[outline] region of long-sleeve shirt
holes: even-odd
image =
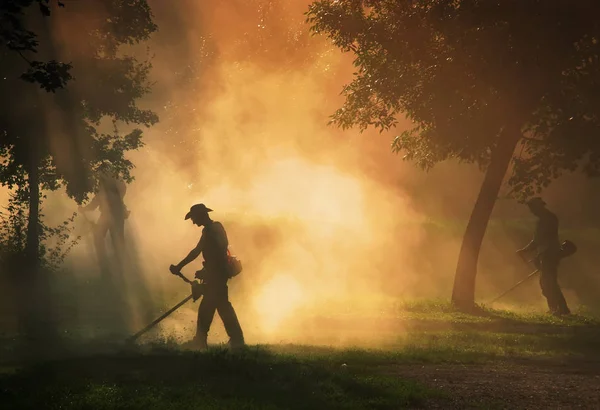
[[[554,251],[560,249],[560,244],[558,234],[558,228],[559,224],[557,216],[548,210],[544,210],[538,217],[536,225],[533,239],[524,249],[528,251],[536,248],[539,254],[549,251]]]
[[[222,224],[216,221],[212,221],[203,228],[202,234],[198,246],[202,251],[204,261],[207,266],[222,268],[226,267],[227,260],[228,238],[225,230]]]
[[[101,214],[110,214],[118,217],[122,216],[127,212],[123,200],[127,188],[125,182],[118,180],[112,180],[102,184],[98,192],[89,204],[84,207],[84,211],[92,211],[99,207]]]

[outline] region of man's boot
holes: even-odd
[[[205,350],[208,348],[207,341],[207,335],[197,334],[191,342],[192,345],[197,349],[201,350]]]
[[[562,307],[556,310],[555,310],[553,314],[556,316],[566,316],[571,314],[571,312],[569,308],[565,306],[566,307]]]
[[[244,337],[238,337],[236,338],[230,338],[229,343],[230,348],[234,350],[240,349],[244,347],[245,346],[245,342],[243,338]]]

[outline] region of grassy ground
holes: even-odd
[[[202,354],[170,341],[160,341],[130,349],[115,345],[97,349],[81,346],[68,355],[32,365],[4,365],[0,379],[0,400],[3,409],[53,408],[60,409],[294,409],[316,408],[343,409],[452,408],[488,408],[510,402],[512,408],[568,408],[576,401],[585,408],[594,408],[600,392],[594,390],[600,381],[600,358],[597,343],[600,337],[599,319],[581,313],[570,318],[556,318],[545,315],[484,309],[477,315],[466,315],[456,311],[446,303],[428,301],[405,304],[395,319],[413,324],[383,348],[334,348],[326,346],[286,345],[252,346],[242,352],[232,352],[217,346]],[[568,389],[563,394],[552,396],[566,381]],[[586,373],[577,380],[575,373]]]
[[[397,308],[398,316],[404,320],[420,322],[437,322],[461,324],[495,324],[499,326],[504,326],[521,324],[534,327],[536,325],[571,326],[581,326],[600,325],[600,319],[592,313],[581,306],[569,316],[555,316],[546,314],[536,310],[508,310],[498,309],[482,306],[479,311],[473,314],[463,313],[444,300],[422,300],[402,303]]]
[[[44,408],[67,409],[287,409],[330,408],[340,409],[391,408],[416,406],[435,393],[413,381],[369,373],[364,366],[355,366],[350,370],[332,361],[322,361],[317,358],[287,353],[276,353],[264,348],[253,347],[243,352],[231,353],[222,348],[216,348],[206,353],[189,352],[172,349],[153,349],[147,352],[125,353],[57,361],[17,371],[3,377],[1,399],[4,409],[23,409]]]

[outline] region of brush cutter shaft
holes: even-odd
[[[137,339],[137,338],[151,329],[175,311],[193,297],[193,295],[189,295],[184,299],[168,311],[155,320],[144,328],[129,338],[128,341],[133,341]]]
[[[170,265],[170,272],[174,275],[179,277],[187,283],[192,285],[192,293],[168,311],[156,319],[141,330],[132,336],[127,339],[128,342],[131,342],[137,339],[137,338],[151,329],[175,311],[189,300],[193,298],[195,302],[202,294],[203,287],[196,281],[193,282],[188,279],[180,272],[177,269],[174,265]]]
[[[537,269],[531,273],[526,277],[504,292],[488,303],[492,304],[499,299],[529,279],[539,272],[539,269]]]
[[[192,281],[191,281],[184,276],[183,274],[179,273],[175,275],[178,276],[183,279],[186,283],[191,284],[192,284]]]

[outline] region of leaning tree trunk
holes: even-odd
[[[503,180],[517,144],[521,137],[520,129],[516,126],[505,130],[500,137],[499,143],[492,152],[490,163],[485,175],[481,188],[465,231],[456,269],[452,298],[452,303],[462,309],[472,309],[475,304],[475,285],[479,253],[485,232]]]

